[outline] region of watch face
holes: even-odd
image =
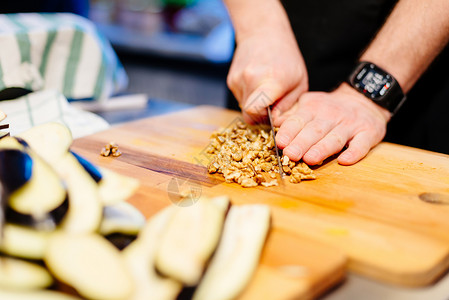
[[[393,78],[372,64],[368,64],[362,68],[355,78],[354,86],[374,100],[381,98],[385,95],[392,84]]]

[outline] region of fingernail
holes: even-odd
[[[288,147],[284,149],[284,154],[291,158],[291,159],[296,160],[300,159],[301,155],[301,150],[298,146],[294,145],[289,145]]]
[[[340,157],[341,160],[348,161],[352,160],[352,154],[348,152],[345,152],[341,154]]]
[[[319,162],[320,158],[321,160],[319,151],[315,150],[316,149],[311,149],[305,154],[303,159],[306,158],[306,160],[312,161],[315,162]]]
[[[277,144],[283,147],[286,147],[289,143],[290,141],[288,137],[284,135],[280,135],[278,134],[275,139],[276,139]]]

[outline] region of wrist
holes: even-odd
[[[361,61],[355,68],[348,78],[347,81],[351,87],[378,105],[390,111],[393,116],[402,105],[406,99],[401,87],[395,77],[378,66],[371,62]]]
[[[357,101],[374,112],[380,117],[387,122],[390,120],[392,115],[391,112],[384,108],[378,105],[368,98],[355,89],[347,83],[343,82],[335,91],[336,92],[343,93],[349,96],[348,99],[353,99],[353,101]]]

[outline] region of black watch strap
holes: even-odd
[[[406,97],[403,92],[402,89],[396,79],[390,74],[374,64],[370,62],[362,61],[356,67],[347,80],[351,86],[380,106],[390,111],[393,116],[405,101]]]

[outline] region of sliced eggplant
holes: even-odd
[[[129,235],[134,235],[136,236],[146,223],[146,219],[140,211],[132,205],[126,202],[121,202],[111,205],[105,206],[103,209],[103,218],[101,222],[99,233],[105,236],[115,233],[121,233]]]
[[[21,290],[42,289],[50,286],[53,282],[53,278],[45,268],[35,263],[30,262],[9,257],[0,257],[0,288],[7,289]]]
[[[120,250],[124,249],[136,239],[138,234],[145,224],[146,220],[142,213],[132,205],[126,202],[120,202],[116,204],[105,206],[103,209],[103,218],[100,225],[99,233],[101,234],[109,241]]]
[[[123,201],[127,199],[135,193],[138,188],[140,184],[138,180],[127,176],[122,175],[104,168],[99,168],[102,175],[102,179],[99,183],[99,188],[100,198],[104,206],[116,203]]]
[[[6,223],[4,227],[2,242],[0,244],[0,252],[13,256],[22,258],[38,260],[43,258],[45,253],[49,238],[52,233],[47,231],[40,231],[26,227]]]
[[[70,130],[62,124],[52,122],[36,126],[16,136],[16,137],[21,138],[26,141],[28,145],[46,161],[51,164],[58,161],[63,155],[67,153],[73,140]]]
[[[99,197],[97,184],[78,162],[76,158],[71,153],[66,153],[54,167],[65,182],[68,190],[69,208],[61,224],[63,229],[73,233],[90,232],[96,231],[99,227],[102,216],[102,205]]]
[[[106,169],[97,167],[81,156],[77,154],[72,151],[71,153],[76,157],[78,161],[90,175],[97,183],[99,187],[100,198],[104,205],[108,205],[113,204],[124,201],[132,195],[137,189],[139,185],[138,180],[128,177],[127,177]]]
[[[27,214],[20,213],[14,210],[10,206],[6,207],[6,221],[12,224],[14,224],[26,226],[33,227],[39,230],[53,230],[61,222],[65,215],[68,210],[69,202],[67,197],[62,204],[46,214],[40,218],[35,215]]]
[[[66,194],[65,188],[58,176],[51,167],[32,150],[22,145],[19,140],[12,138],[5,138],[0,143],[0,176],[7,200],[6,204],[10,212],[7,213],[6,218],[12,217],[13,221],[18,222],[25,221],[34,225],[43,225],[47,228],[53,229],[60,219],[55,214],[60,216],[64,214],[67,209]]]
[[[270,212],[268,206],[260,205],[244,205],[231,207],[225,222],[223,234],[219,245],[206,271],[202,280],[196,290],[193,297],[194,300],[208,300],[235,299],[242,291],[248,283],[258,264],[261,252],[266,239],[270,224]]]
[[[100,182],[102,179],[102,175],[100,171],[92,164],[87,160],[81,156],[72,151],[69,152],[78,160],[78,161],[83,167],[88,174],[94,179],[96,183]]]
[[[4,290],[0,289],[0,299],[15,300],[79,300],[81,299],[70,295],[54,291],[49,290],[31,291],[14,291]]]
[[[4,191],[3,186],[1,180],[0,182],[0,245],[2,242],[3,236],[2,232],[6,221],[6,209],[7,197],[5,192]]]
[[[122,250],[129,246],[130,244],[136,240],[137,236],[138,235],[133,235],[121,233],[113,233],[111,234],[103,236],[119,250]]]
[[[33,163],[31,157],[26,153],[22,151],[15,149],[0,149],[0,180],[5,188],[5,193],[10,194],[16,191],[27,183],[31,179]]]
[[[205,198],[201,198],[194,205],[187,207],[178,207],[170,221],[160,242],[160,246],[156,256],[156,266],[158,271],[181,282],[187,286],[193,286],[197,285],[204,271],[206,264],[217,246],[222,230],[227,206],[222,204],[217,204],[209,199]]]
[[[150,219],[140,233],[137,239],[130,245],[121,252],[134,280],[135,286],[135,293],[128,299],[133,300],[168,300],[175,299],[182,289],[182,284],[170,278],[160,276],[156,271],[154,264],[157,248],[164,233],[165,228],[174,214],[174,207],[171,206],[158,213]]]
[[[70,130],[66,127],[58,123],[49,123],[37,126],[17,136],[27,142],[32,149],[51,165],[54,166],[58,164],[59,160],[63,158],[68,152],[73,140]],[[88,161],[77,154],[72,152],[79,162],[99,185],[100,194],[100,198],[105,205],[119,202],[125,200],[133,194],[139,186],[139,182],[135,179],[129,178],[101,168],[96,167]]]
[[[19,213],[31,215],[37,218],[44,218],[48,213],[62,205],[66,198],[66,191],[61,181],[53,169],[38,157],[31,154],[32,160],[32,174],[30,179],[20,188],[9,195],[8,206]]]
[[[44,260],[52,274],[61,281],[75,288],[80,295],[89,299],[98,299],[121,300],[130,299],[134,289],[132,278],[119,251],[101,236],[94,234],[76,234],[58,233],[51,236]]]

